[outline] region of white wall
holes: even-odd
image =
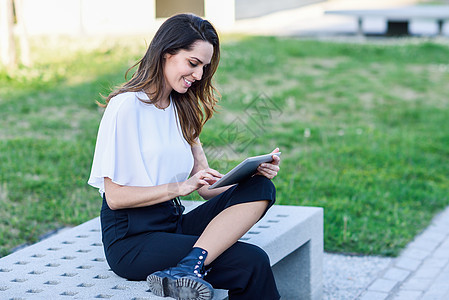
[[[79,21],[80,9],[78,0],[65,0],[61,1],[53,0],[41,0],[37,1],[33,0],[23,0],[23,16],[25,25],[29,34],[56,33],[68,33],[73,34],[78,33],[80,28]]]
[[[24,0],[24,15],[25,25],[30,35],[43,35],[61,34],[65,35],[96,34],[136,34],[147,33],[154,29],[155,21],[155,11],[154,0],[38,0]]]
[[[30,35],[103,35],[146,34],[155,30],[160,22],[156,22],[155,0],[23,0],[25,25]],[[234,0],[204,0],[206,19],[210,20],[218,29],[226,29],[233,25],[235,13]]]

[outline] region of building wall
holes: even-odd
[[[158,25],[157,18],[165,18],[179,12],[191,12],[203,16],[212,22],[218,30],[225,30],[231,27],[236,19],[255,17],[282,10],[294,8],[316,2],[320,2],[325,0],[23,0],[25,26],[30,35],[106,35],[145,34],[155,30]]]
[[[147,33],[155,25],[155,9],[153,0],[145,1],[137,0],[40,0],[23,0],[24,19],[27,30],[30,35],[55,35],[106,34]]]
[[[190,12],[204,17],[212,22],[218,30],[225,30],[234,23],[234,0],[113,0],[23,0],[23,12],[25,25],[29,35],[115,35],[138,34],[147,34],[156,30],[161,21],[156,18],[165,18],[179,12]]]

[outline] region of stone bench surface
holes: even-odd
[[[57,298],[70,299],[102,298],[111,299],[166,299],[151,294],[145,281],[129,281],[118,276],[111,271],[106,261],[101,240],[101,231],[98,217],[76,227],[61,232],[47,239],[13,253],[0,259],[0,299],[53,299]],[[281,294],[286,299],[298,299],[297,295],[309,299],[321,299],[322,285],[323,219],[323,208],[275,205],[268,212],[241,240],[261,246],[269,255]],[[187,212],[202,202],[183,201]],[[226,299],[226,291],[217,290],[214,299]]]

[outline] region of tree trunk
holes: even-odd
[[[13,26],[14,22],[13,17],[13,0],[0,0],[0,33],[1,61],[8,69],[12,69],[16,67],[16,54],[15,43],[13,33]]]
[[[19,37],[20,47],[20,63],[26,66],[31,66],[30,52],[29,48],[28,35],[23,16],[23,0],[14,0],[15,8],[17,23]]]

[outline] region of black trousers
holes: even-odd
[[[142,208],[115,210],[110,210],[104,197],[101,213],[101,219],[104,247],[107,260],[111,268],[117,275],[132,280],[145,280],[148,275],[154,272],[175,266],[190,250],[211,220],[222,211],[228,207],[241,203],[265,200],[271,201],[269,207],[275,202],[275,188],[272,181],[262,176],[254,176],[206,202],[190,212],[186,214],[181,215],[175,204],[171,201]],[[257,246],[239,241],[224,252],[210,264],[211,270],[205,278],[215,288],[229,290],[229,296],[230,300],[241,299],[264,299],[271,300],[280,298],[267,254]]]

